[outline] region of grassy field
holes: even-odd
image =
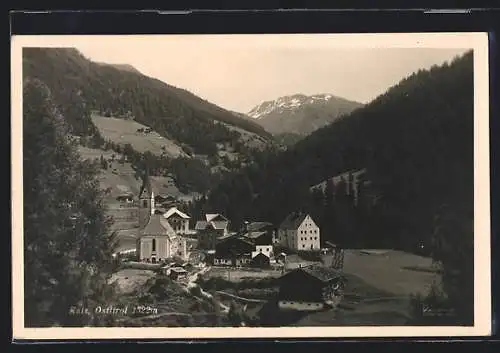
[[[251,148],[260,149],[264,148],[268,143],[269,145],[269,141],[258,135],[245,130],[235,126],[227,124],[224,123],[225,126],[231,130],[236,131],[241,134],[241,136],[240,140],[244,142],[247,146]]]
[[[137,129],[144,129],[148,127],[134,121],[129,120],[105,117],[93,114],[92,120],[104,138],[123,145],[129,143],[136,151],[141,152],[151,151],[151,153],[159,155],[164,154],[171,157],[187,156],[180,146],[174,142],[163,137],[154,131],[147,133],[138,132]]]
[[[345,250],[344,271],[347,278],[346,295],[339,308],[307,315],[292,325],[297,326],[323,326],[327,325],[336,326],[364,325],[368,326],[375,325],[406,325],[410,317],[410,295],[418,292],[423,293],[427,292],[434,280],[439,280],[439,275],[433,270],[431,259],[398,251],[371,251]]]
[[[438,275],[433,271],[431,259],[399,251],[390,250],[385,252],[367,254],[356,250],[346,250],[344,261],[344,273],[355,275],[363,279],[367,284],[393,294],[406,296],[418,292],[426,292],[434,280],[438,279]]]
[[[273,303],[269,302],[264,305],[255,305],[250,312],[257,313],[264,308],[261,324],[273,326],[363,326],[378,325],[389,326],[409,324],[410,316],[410,295],[418,292],[426,293],[433,281],[439,279],[439,275],[433,270],[431,259],[418,256],[398,251],[387,250],[383,251],[369,251],[345,250],[344,271],[347,281],[344,298],[338,308],[312,313],[299,313],[291,314],[283,313],[273,307]],[[229,279],[234,283],[246,277],[258,278],[280,276],[280,272],[265,271],[259,272],[236,270],[231,270]],[[227,270],[217,268],[210,271],[208,276],[228,279]],[[245,297],[244,291],[238,291],[230,288],[223,290]]]
[[[114,273],[109,283],[116,283],[121,294],[125,294],[132,293],[146,283],[146,281],[154,276],[156,274],[152,271],[139,269],[123,269],[115,273]]]
[[[127,193],[138,194],[141,184],[140,180],[135,178],[135,172],[130,163],[124,162],[123,164],[117,161],[120,156],[112,151],[107,151],[79,146],[79,152],[84,159],[91,159],[100,158],[101,155],[108,159],[108,169],[101,170],[100,180],[102,188],[110,188],[110,202],[115,201],[116,196]],[[173,196],[183,200],[190,200],[198,194],[185,194],[179,191],[175,184],[173,179],[169,177],[151,176],[151,183],[156,194],[164,194]],[[109,160],[114,153],[116,161],[110,162]]]

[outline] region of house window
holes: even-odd
[[[143,200],[143,206],[144,208],[148,207],[148,204],[147,200]]]
[[[317,237],[314,237],[314,240],[317,240]]]
[[[156,239],[152,239],[152,251],[156,251]]]
[[[305,246],[305,244],[302,244],[303,249]]]

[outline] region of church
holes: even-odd
[[[188,256],[186,239],[181,234],[184,229],[178,226],[177,221],[175,225],[170,224],[169,219],[172,217],[165,217],[165,215],[155,213],[155,196],[153,191],[148,173],[146,171],[139,194],[139,231],[136,246],[136,253],[139,261],[151,263],[159,263],[171,258],[176,257],[186,260]],[[175,210],[169,210],[167,215],[176,214]]]

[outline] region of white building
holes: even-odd
[[[155,214],[155,205],[154,196],[148,174],[146,174],[143,181],[139,195],[139,231],[136,244],[136,253],[139,261],[144,262],[156,263],[161,262],[173,257],[179,257],[186,260],[189,256],[188,252],[186,239],[178,234],[169,222],[172,216],[177,220],[175,224],[178,228],[182,228],[180,232],[181,235],[183,228],[182,223],[177,222],[178,219],[185,219],[172,210],[169,218],[164,215]]]
[[[155,214],[151,216],[148,223],[144,228],[140,230],[140,236],[137,242],[137,253],[141,262],[147,262],[156,263],[161,262],[173,257],[179,257],[184,259],[187,255],[186,242],[182,237],[178,236],[166,220],[160,215]]]
[[[164,213],[163,216],[168,222],[173,229],[177,234],[190,234],[189,223],[191,217],[182,212],[175,207],[172,207]]]
[[[285,220],[281,224],[278,231],[278,239],[280,245],[298,251],[303,251],[320,250],[320,229],[314,221],[308,214],[300,212],[294,212],[287,216]]]
[[[270,243],[269,245],[256,245],[255,247],[255,251],[253,251],[251,255],[252,259],[260,253],[262,253],[268,257],[270,258],[273,257],[273,247]]]

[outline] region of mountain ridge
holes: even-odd
[[[354,110],[363,106],[363,104],[327,93],[308,95],[297,93],[297,94],[282,96],[272,100],[265,101],[251,109],[246,115],[253,119],[268,131],[273,134],[291,133],[305,136],[322,127],[331,123],[341,116],[348,114]]]
[[[269,140],[272,136],[259,125],[252,121],[235,116],[233,113],[203,99],[184,89],[175,87],[155,78],[144,75],[134,68],[98,63],[91,61],[75,48],[23,48],[23,71],[25,77],[37,78],[46,83],[75,133],[79,135],[92,135],[97,131],[89,116],[88,110],[97,110],[108,116],[132,119],[155,130],[163,136],[189,146],[201,154],[213,154],[217,152],[216,144],[231,141],[238,144],[239,133],[229,130],[224,124],[232,125]]]

